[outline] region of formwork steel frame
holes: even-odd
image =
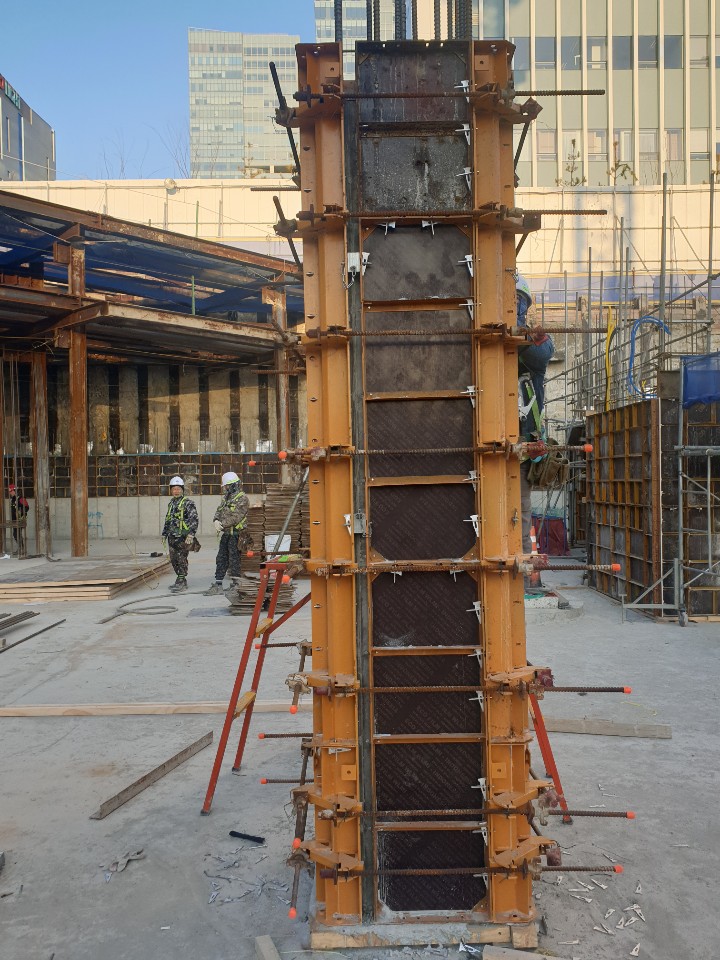
[[[316,866],[315,928],[421,919],[526,924],[535,917],[531,878],[551,840],[532,834],[526,807],[547,784],[530,776],[528,683],[537,675],[526,659],[521,543],[519,459],[506,451],[518,441],[517,350],[526,340],[512,333],[515,322],[515,236],[531,228],[514,203],[513,125],[533,119],[532,105],[512,102],[512,45],[505,42],[358,43],[356,89],[343,84],[340,46],[332,44],[298,46],[300,149],[303,207],[296,224],[304,243],[309,446],[319,452],[310,459],[311,556],[313,667],[306,680],[313,692],[313,785],[308,797],[315,809],[315,837],[300,846]],[[391,453],[411,446],[451,448],[437,457]],[[450,815],[460,807],[479,811],[473,832]],[[411,819],[418,807],[437,807],[437,819]],[[452,684],[475,684],[475,696],[444,691]],[[394,331],[403,352],[387,352],[383,336]],[[375,447],[390,451],[386,457],[353,454]],[[411,348],[418,328],[428,333],[414,354]],[[434,97],[451,89],[469,96]],[[412,817],[401,825],[392,811]],[[505,815],[481,817],[486,808]]]

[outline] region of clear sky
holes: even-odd
[[[302,41],[314,40],[313,0],[90,0],[37,0],[30,4],[7,2],[0,8],[0,73],[13,85],[23,99],[56,129],[57,178],[160,178],[179,175],[174,157],[187,141],[188,119],[187,31],[190,26],[254,33],[277,32],[299,35]]]

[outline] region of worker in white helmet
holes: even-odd
[[[234,472],[226,472],[221,479],[223,498],[215,513],[213,523],[219,537],[219,541],[216,562],[215,580],[204,594],[210,596],[223,593],[223,581],[228,571],[232,582],[229,590],[238,590],[241,571],[240,553],[248,546],[247,524],[249,504],[249,499],[242,489],[239,476]]]
[[[173,594],[187,591],[188,559],[189,552],[197,547],[195,537],[199,522],[198,513],[195,503],[185,495],[185,482],[180,476],[173,476],[169,484],[171,499],[167,511],[162,533],[163,541],[167,543],[170,560],[176,575],[176,582],[169,588]]]

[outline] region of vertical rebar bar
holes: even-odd
[[[592,247],[588,248],[588,288],[587,307],[583,321],[583,336],[582,340],[583,348],[583,357],[586,362],[586,372],[583,385],[584,395],[584,404],[586,408],[590,405],[589,401],[590,397],[590,382],[592,375],[592,370],[590,356],[590,333],[585,331],[592,323]]]
[[[434,0],[434,37],[437,41],[441,39],[441,0]]]
[[[447,0],[447,39],[451,40],[454,36],[454,14],[455,0]]]
[[[405,0],[395,0],[394,5],[394,39],[398,41],[406,39],[406,11]]]
[[[380,0],[373,0],[373,40],[377,42],[381,39],[380,25],[381,21]]]
[[[366,0],[366,40],[369,41],[373,39],[373,0]]]
[[[334,0],[334,32],[335,42],[342,44],[343,36],[343,5],[342,0]]]
[[[418,0],[411,0],[411,24],[412,40],[418,40]]]

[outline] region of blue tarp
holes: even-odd
[[[694,357],[682,358],[682,377],[683,407],[687,408],[697,404],[706,404],[720,401],[720,352]]]

